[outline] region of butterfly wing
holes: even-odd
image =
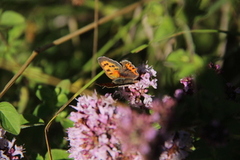
[[[122,70],[120,70],[120,77],[122,77],[128,79],[133,79],[133,80],[139,77],[139,74],[136,67],[129,61],[128,60],[124,60],[120,62],[122,65]]]
[[[104,56],[100,57],[98,59],[99,66],[100,65],[105,72],[106,75],[111,79],[116,79],[120,77],[120,72],[122,69],[121,63],[120,65],[117,61],[111,59]]]
[[[109,88],[113,88],[121,86],[112,82],[109,83],[104,83],[96,84],[99,86],[105,88],[103,87]]]
[[[117,85],[120,86],[124,85],[128,85],[133,84],[138,82],[138,80],[135,80],[131,78],[116,78],[118,79],[114,79],[112,82]]]

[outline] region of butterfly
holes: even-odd
[[[119,63],[116,61],[107,57],[103,56],[98,58],[98,62],[99,64],[105,72],[106,75],[111,79],[112,79],[112,83],[110,86],[105,85],[103,86],[110,87],[114,87],[122,85],[134,84],[135,83],[139,81],[135,79],[139,78],[139,74],[136,67],[129,61],[127,60],[123,60]]]

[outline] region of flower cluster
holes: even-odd
[[[208,65],[209,68],[212,69],[218,74],[222,73],[221,69],[219,65],[215,65],[214,63],[210,62]]]
[[[159,114],[150,114],[152,115],[144,114],[140,114],[133,110],[132,110],[128,107],[119,107],[118,109],[118,113],[117,134],[120,139],[120,141],[122,145],[122,150],[125,155],[132,155],[133,152],[140,153],[139,158],[142,156],[144,157],[150,153],[151,152],[151,148],[150,143],[154,140],[158,133],[157,129],[153,127],[153,124],[159,121]]]
[[[156,71],[150,66],[145,64],[138,67],[138,71],[140,75],[139,80],[140,81],[134,84],[130,85],[129,85],[126,87],[118,87],[121,89],[117,91],[116,90],[115,95],[118,95],[129,102],[129,104],[133,107],[144,108],[144,107],[148,108],[151,107],[152,99],[153,96],[149,94],[148,93],[148,89],[151,85],[155,90],[157,87]]]
[[[78,160],[91,159],[97,159],[95,160],[103,159],[107,159],[111,157],[111,159],[117,159],[121,153],[118,147],[119,146],[119,142],[115,134],[115,130],[116,126],[115,122],[115,118],[116,112],[115,114],[116,107],[112,105],[115,103],[111,96],[102,97],[98,98],[96,93],[91,96],[82,96],[77,99],[78,101],[77,106],[72,107],[78,111],[76,112],[71,112],[70,118],[74,123],[74,127],[68,129],[68,139],[70,143],[71,148],[69,150],[70,154],[70,158],[73,158]]]
[[[180,83],[184,85],[183,91],[187,94],[191,95],[192,94],[194,93],[194,87],[193,78],[189,77],[184,78],[180,79]]]
[[[115,102],[110,95],[98,97],[95,92],[92,96],[82,96],[78,98],[78,102],[76,106],[71,106],[78,111],[76,112],[71,112],[70,118],[74,123],[74,127],[68,128],[68,139],[70,143],[71,148],[69,150],[70,154],[70,158],[73,158],[77,160],[94,159],[92,160],[107,159],[112,159],[141,160],[143,156],[149,153],[151,149],[149,144],[153,141],[156,136],[158,132],[156,128],[153,127],[153,124],[159,121],[159,114],[140,114],[133,110],[128,107],[120,105],[119,103],[117,107]]]
[[[23,148],[24,147],[20,146],[15,145],[16,138],[11,141],[8,140],[4,138],[4,136],[6,132],[5,130],[1,129],[0,130],[1,134],[0,141],[0,159],[3,160],[19,160],[23,158],[24,157],[23,154]]]
[[[158,122],[162,127],[164,129],[169,128],[171,121],[172,119],[173,121],[174,114],[174,110],[177,104],[177,100],[169,96],[165,96],[161,99],[154,99],[153,103],[152,104],[152,110],[153,110],[155,114],[159,114],[160,118]]]
[[[176,132],[171,134],[170,133],[168,138],[165,142],[163,148],[164,151],[162,153],[159,159],[160,160],[167,160],[180,159],[178,160],[185,159],[188,155],[190,151],[191,153],[192,141],[193,141],[189,132],[183,131],[178,131]]]
[[[185,95],[191,95],[195,92],[194,89],[194,79],[190,77],[186,77],[181,79],[180,78],[180,83],[183,84],[184,88],[183,86],[183,89],[176,89],[174,95],[175,98],[179,100]]]

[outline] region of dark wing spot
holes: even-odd
[[[103,65],[104,67],[110,65],[107,63],[103,63]]]

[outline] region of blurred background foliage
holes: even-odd
[[[93,77],[92,71],[100,72],[101,70],[95,58],[103,55],[118,60],[127,59],[137,66],[146,62],[157,71],[158,79],[158,90],[151,90],[157,97],[165,94],[172,95],[176,88],[180,88],[179,79],[192,75],[198,75],[211,61],[222,66],[224,79],[238,87],[240,83],[240,48],[239,44],[240,14],[240,0],[219,0],[215,1],[201,0],[151,0],[142,4],[125,14],[98,26],[98,44],[96,56],[93,56],[93,30],[88,31],[61,44],[50,48],[37,56],[23,74],[1,99],[1,101],[7,101],[15,106],[19,113],[23,113],[24,117],[30,116],[29,123],[36,117],[47,122],[66,101],[74,93]],[[0,4],[0,84],[1,90],[26,61],[33,51],[39,47],[46,45],[93,22],[94,18],[95,1],[91,0],[37,0],[33,1],[3,0]],[[46,155],[46,149],[43,132],[44,126],[31,124],[24,128],[18,136],[18,143],[23,144],[26,149],[26,159],[40,159]],[[49,134],[51,147],[65,150],[69,147],[65,138],[65,129],[72,124],[66,118],[70,109],[68,108],[59,115],[55,123],[51,126]],[[111,15],[127,6],[139,1],[130,0],[126,1],[113,1],[103,0],[98,2],[100,18]],[[93,84],[84,93],[88,93],[96,89],[102,94],[109,91]],[[96,83],[111,81],[105,75],[98,79]]]

